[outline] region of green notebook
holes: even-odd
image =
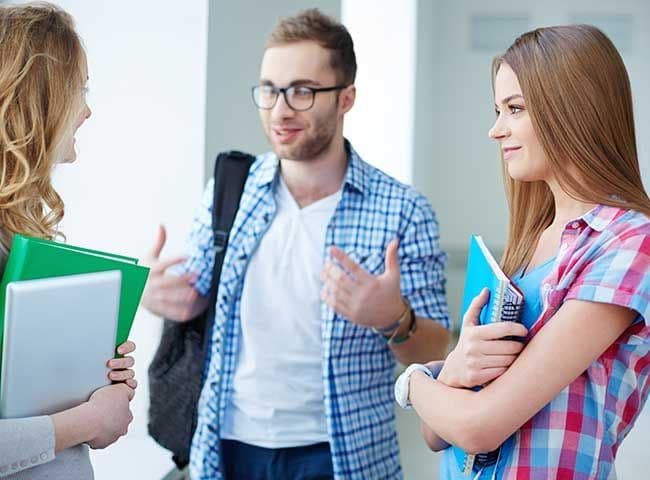
[[[0,346],[3,345],[6,288],[9,282],[115,270],[121,270],[122,277],[116,346],[127,340],[145,285],[150,269],[137,265],[137,259],[88,249],[15,234],[0,286]]]

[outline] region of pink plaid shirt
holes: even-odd
[[[541,285],[543,308],[541,316],[529,330],[529,338],[536,334],[553,316],[566,300],[575,299],[619,305],[634,310],[638,315],[630,327],[582,374],[531,419],[509,440],[512,446],[503,471],[503,479],[547,480],[553,478],[583,480],[616,478],[614,460],[619,446],[633,425],[647,398],[650,388],[650,218],[638,212],[600,205],[565,227],[558,256],[553,268]]]

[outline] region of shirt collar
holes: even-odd
[[[595,207],[577,219],[568,223],[567,227],[570,228],[577,229],[583,222],[596,231],[601,232],[609,226],[613,220],[619,216],[621,212],[621,208],[600,204]]]
[[[260,155],[260,165],[258,169],[255,173],[255,178],[254,176],[255,184],[259,187],[263,187],[271,184],[274,180],[279,169],[279,157],[271,152]]]
[[[345,139],[344,143],[346,151],[348,155],[348,165],[344,179],[344,183],[363,194],[368,190],[370,178],[370,166],[363,161],[358,154],[352,147],[349,141]],[[276,154],[269,152],[261,156],[260,161],[260,166],[254,174],[255,183],[259,187],[263,187],[270,184],[274,181],[279,170],[280,163],[279,158]]]
[[[370,181],[370,166],[364,162],[351,145],[349,141],[345,138],[345,148],[348,155],[348,166],[344,180],[344,184],[348,185],[363,195],[368,190]]]

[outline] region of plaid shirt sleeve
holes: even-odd
[[[445,271],[446,256],[439,246],[439,238],[438,223],[434,212],[430,204],[423,196],[418,194],[405,218],[406,226],[399,247],[401,282],[402,293],[408,300],[419,317],[433,319],[449,330],[450,324],[445,292]]]
[[[194,287],[203,297],[209,293],[212,279],[212,273],[215,255],[213,240],[212,217],[212,207],[213,199],[214,179],[210,179],[205,188],[200,205],[193,220],[192,227],[188,242],[188,257],[185,263],[175,270],[179,274],[192,273],[196,275],[196,279]]]
[[[602,247],[602,251],[589,261],[574,281],[564,300],[576,299],[617,305],[635,310],[645,320],[646,325],[650,325],[650,237],[647,232],[639,231],[618,238],[607,245]]]

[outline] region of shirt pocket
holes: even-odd
[[[361,249],[357,249],[345,252],[347,255],[367,272],[373,275],[379,275],[384,272],[384,260],[385,262],[384,252],[379,250]]]

